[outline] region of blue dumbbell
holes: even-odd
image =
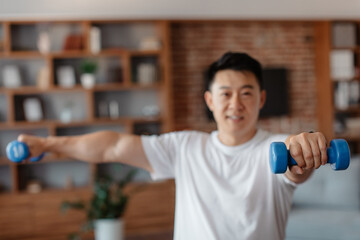
[[[7,145],[6,150],[7,156],[10,161],[17,163],[21,162],[29,157],[30,154],[28,146],[25,143],[14,140]],[[34,157],[30,158],[30,161],[33,162],[39,161],[43,158],[44,154],[43,152],[42,154],[36,157]]]
[[[327,163],[331,164],[332,170],[343,170],[347,169],[350,163],[350,152],[349,147],[347,143],[344,139],[335,139],[330,142],[330,146],[327,150],[327,159],[328,159]],[[285,173],[288,166],[298,165],[292,157],[286,147],[285,143],[281,142],[272,142],[270,148],[270,167],[273,173],[277,174],[278,173]]]

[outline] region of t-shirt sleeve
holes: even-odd
[[[151,136],[141,136],[142,143],[145,153],[150,164],[152,166],[153,172],[150,173],[153,180],[168,179],[175,177],[175,167],[177,158],[181,143],[181,137],[183,134],[179,132],[173,132],[169,133],[163,134],[159,136],[155,135]]]

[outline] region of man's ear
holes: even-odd
[[[204,95],[204,98],[207,105],[211,112],[212,110],[213,112],[213,104],[212,93],[210,91],[206,91]]]
[[[260,109],[263,108],[264,105],[266,101],[266,91],[264,90],[261,91],[260,100]]]

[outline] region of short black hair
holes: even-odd
[[[213,85],[214,78],[217,72],[221,70],[227,70],[225,69],[240,71],[246,71],[250,72],[254,74],[256,78],[261,90],[263,89],[262,68],[261,64],[255,59],[245,53],[237,52],[227,52],[218,60],[212,63],[208,68],[205,73],[205,78],[206,90],[210,90],[212,83]]]

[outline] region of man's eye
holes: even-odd
[[[245,92],[243,93],[242,94],[242,95],[247,96],[251,96],[253,94],[250,92]]]
[[[224,97],[230,96],[230,93],[225,92],[220,94],[222,95],[220,96],[226,96]]]

